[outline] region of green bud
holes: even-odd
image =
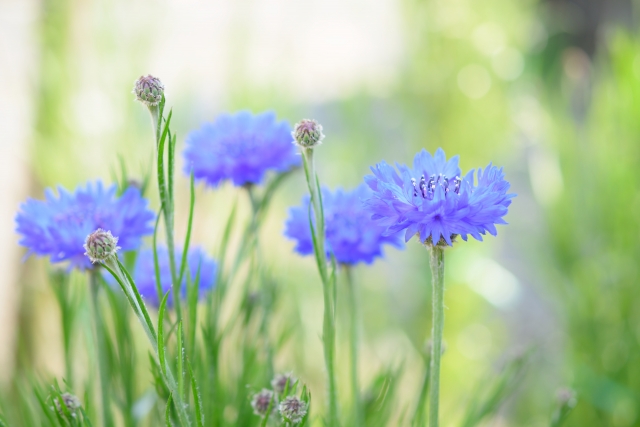
[[[113,236],[110,231],[106,231],[101,229],[98,229],[86,237],[84,247],[85,251],[85,255],[89,257],[90,261],[93,263],[106,261],[110,257],[115,256],[119,247],[117,246],[118,238]]]
[[[300,423],[307,412],[307,404],[295,396],[289,396],[280,403],[279,407],[279,411],[282,417],[287,421],[294,425]]]
[[[148,106],[157,106],[162,99],[164,92],[164,87],[161,81],[157,78],[150,75],[142,76],[135,82],[133,92],[136,96],[136,99]]]
[[[320,144],[324,138],[324,134],[322,133],[323,127],[316,120],[310,119],[304,119],[295,125],[292,134],[294,139],[294,143],[303,148],[312,148]]]

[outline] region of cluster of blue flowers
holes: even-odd
[[[469,234],[480,241],[485,233],[496,234],[496,224],[505,224],[504,218],[514,194],[508,194],[509,185],[502,170],[490,165],[476,173],[472,170],[462,178],[457,155],[447,161],[443,149],[438,149],[434,156],[423,150],[416,155],[412,167],[398,164],[396,170],[383,161],[372,168],[373,174],[365,177],[367,187],[362,185],[350,192],[339,189],[334,192],[322,189],[326,227],[327,255],[334,254],[339,264],[371,263],[382,254],[382,247],[386,244],[399,248],[403,246],[399,233],[404,232],[405,242],[417,235],[423,244],[451,244],[457,235],[466,240]],[[16,219],[18,233],[23,236],[19,243],[28,248],[30,253],[49,257],[52,262],[68,261],[73,268],[91,268],[89,261],[84,255],[83,244],[86,235],[99,228],[112,232],[123,250],[134,250],[140,246],[142,237],[153,232],[152,222],[155,215],[148,207],[148,203],[136,188],[129,188],[119,197],[115,185],[107,188],[98,182],[78,188],[73,194],[59,187],[57,197],[48,189],[44,201],[30,199],[22,205]],[[278,122],[273,113],[252,114],[242,111],[234,115],[225,114],[188,135],[184,154],[187,172],[211,186],[216,186],[227,179],[237,186],[262,183],[267,171],[284,172],[300,165],[300,157],[292,140],[290,127],[285,121]],[[291,208],[284,235],[296,241],[295,251],[303,255],[314,253],[309,225],[309,197],[304,197],[302,206]],[[156,298],[152,251],[142,250],[139,256],[135,274],[142,294],[152,301]],[[199,265],[202,290],[211,289],[215,280],[216,264],[199,248],[189,252],[189,264],[192,280]],[[171,283],[165,248],[160,250],[161,272],[164,291]]]

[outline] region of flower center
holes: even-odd
[[[413,196],[417,198],[419,194],[424,199],[432,200],[434,197],[436,186],[442,186],[446,195],[450,190],[458,194],[460,189],[461,180],[459,176],[457,176],[450,181],[446,176],[439,174],[438,176],[434,175],[430,176],[428,181],[426,180],[424,175],[422,175],[419,184],[417,182],[415,178],[411,178],[411,182],[413,186]]]

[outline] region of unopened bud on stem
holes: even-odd
[[[312,148],[320,144],[324,138],[324,134],[322,133],[323,127],[316,120],[308,119],[303,119],[295,125],[292,134],[294,139],[294,143],[303,148]]]
[[[295,396],[289,396],[281,402],[279,406],[279,410],[281,415],[285,420],[290,422],[294,425],[300,423],[303,418],[307,412],[307,404]]]
[[[273,410],[277,404],[276,397],[273,391],[266,389],[264,389],[258,393],[254,395],[252,400],[251,405],[255,414],[262,417],[266,416],[270,408]]]
[[[98,229],[87,236],[84,246],[86,257],[87,255],[92,263],[100,262],[104,262],[111,257],[116,255],[118,249],[121,249],[117,246],[118,238],[113,236],[110,231],[106,231],[101,229]]]
[[[164,92],[164,86],[159,79],[150,75],[142,76],[135,82],[133,92],[136,96],[136,99],[146,105],[151,107],[156,106],[161,102]]]

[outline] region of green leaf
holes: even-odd
[[[55,419],[52,412],[53,412],[50,407],[46,402],[46,401],[43,397],[40,390],[34,384],[33,388],[34,394],[35,394],[39,404],[44,414],[49,421],[51,425],[55,425]]]
[[[192,229],[193,217],[195,201],[195,190],[194,175],[193,170],[191,170],[190,177],[190,201],[189,214],[187,228],[180,267],[180,271],[178,283],[182,283],[187,262],[187,258],[190,242],[191,233]]]
[[[172,398],[172,394],[170,394],[166,404],[165,415],[165,423],[166,427],[173,427],[173,423],[171,421],[171,415],[170,417],[171,410],[171,406],[173,402]]]
[[[170,111],[165,123],[158,145],[157,160],[157,175],[160,197],[160,202],[165,212],[165,214],[170,205],[170,199],[169,201],[167,186],[165,181],[164,160],[164,148],[168,133],[172,115],[172,111]]]
[[[183,329],[182,322],[179,321],[177,331],[178,357],[177,365],[178,385],[178,389],[179,397],[180,401],[184,401],[185,396],[184,371],[184,358],[185,354],[184,349],[183,333]]]
[[[301,399],[302,401],[307,403],[307,412],[300,422],[299,427],[304,427],[306,424],[309,418],[311,410],[311,394],[306,385],[304,385],[301,394]]]
[[[202,406],[201,397],[194,374],[192,368],[191,364],[187,358],[187,365],[191,382],[192,391],[194,400],[195,411],[196,415],[196,425],[199,427],[204,427],[204,415],[202,411]]]
[[[188,307],[189,327],[188,344],[190,357],[194,357],[196,342],[197,321],[198,305],[199,291],[200,285],[201,263],[199,263],[198,266],[193,284],[191,282],[190,274],[187,275],[187,301]]]
[[[92,423],[85,410],[83,407],[80,407],[79,410],[81,412],[83,421],[86,426],[88,427],[92,427]]]
[[[166,376],[166,360],[164,334],[164,319],[166,307],[168,296],[170,291],[166,291],[168,292],[163,296],[159,309],[158,318],[158,339],[157,343],[158,349],[158,356],[160,367],[164,375]]]
[[[135,283],[129,273],[123,265],[122,265],[118,259],[118,266],[120,267],[120,271],[124,274],[128,281],[134,294],[134,296],[139,306],[146,323],[152,336],[154,342],[157,342],[157,336],[151,319],[145,305],[143,300],[139,292]]]
[[[171,206],[173,206],[174,198],[174,177],[175,157],[176,135],[172,135],[169,129],[169,137],[168,160],[168,186],[169,198],[171,202]]]
[[[158,228],[163,208],[161,207],[159,212],[158,212],[154,228],[153,239],[153,245],[154,267],[156,290],[158,300],[161,300],[163,295],[162,289],[160,269],[157,248],[157,236]]]

